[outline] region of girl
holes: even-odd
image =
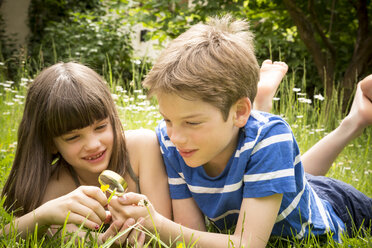
[[[147,194],[158,211],[168,218],[172,217],[166,176],[156,137],[152,131],[138,130],[124,133],[115,105],[106,84],[98,74],[88,67],[75,63],[59,63],[44,70],[37,76],[28,91],[22,120],[18,132],[18,145],[12,169],[1,194],[6,196],[4,206],[10,211],[15,211],[16,218],[14,225],[22,237],[33,232],[37,223],[39,227],[39,233],[44,231],[51,225],[63,225],[68,214],[68,224],[82,225],[96,231],[104,221],[108,222],[110,217],[105,210],[107,203],[106,195],[99,188],[98,176],[103,170],[108,169],[115,171],[124,177],[128,184],[128,191]],[[103,240],[134,223],[133,218],[125,222],[119,221],[112,223],[109,229],[99,237]],[[71,230],[77,229],[75,225],[68,225]],[[10,231],[7,225],[6,232]]]

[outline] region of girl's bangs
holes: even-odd
[[[47,118],[46,122],[48,133],[52,135],[52,137],[57,137],[75,129],[80,129],[92,125],[95,121],[107,118],[109,114],[108,111],[109,107],[101,93],[86,89],[80,90],[75,89],[68,91],[49,101],[49,107],[46,114]]]

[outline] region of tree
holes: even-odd
[[[167,1],[161,0],[141,0],[141,14],[149,25],[163,31],[173,38],[184,31],[191,25],[201,21],[205,21],[207,17],[228,12],[236,16],[246,18],[251,21],[251,25],[256,37],[256,47],[258,56],[268,56],[269,52],[267,48],[270,40],[274,48],[273,52],[270,46],[270,52],[277,54],[281,51],[285,58],[281,58],[293,67],[299,66],[304,60],[312,62],[307,65],[311,72],[306,74],[311,76],[310,84],[315,84],[308,88],[323,87],[330,97],[335,86],[343,87],[345,103],[349,99],[359,79],[372,72],[372,41],[371,22],[368,15],[372,12],[370,0],[327,1],[317,0],[277,0],[273,1],[265,0],[192,0],[191,7],[186,5],[180,0]],[[314,78],[314,73],[318,75],[319,80]],[[151,17],[152,13],[157,13]],[[316,84],[317,80],[321,84]]]
[[[313,58],[319,75],[325,83],[326,92],[329,97],[332,93],[333,81],[337,79],[335,70],[340,70],[344,73],[340,79],[341,85],[344,90],[345,100],[348,100],[352,93],[359,77],[368,72],[367,68],[371,65],[372,59],[372,40],[371,23],[369,19],[368,13],[371,13],[371,8],[368,4],[367,0],[331,1],[317,1],[311,0],[307,1],[307,7],[294,0],[283,0],[283,3],[286,7],[290,16],[297,28],[300,36]],[[354,49],[351,53],[350,48]],[[347,58],[346,62],[343,58]],[[344,65],[339,63],[346,63]]]

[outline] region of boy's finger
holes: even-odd
[[[141,200],[144,201],[148,201],[146,196],[140,194],[132,193],[127,193],[122,196],[118,197],[118,200],[121,204],[126,205],[137,205]]]
[[[119,231],[117,232],[124,233],[114,242],[119,245],[125,244],[124,243],[128,238],[129,240],[130,234],[135,230],[130,231],[129,229],[128,231],[126,230],[135,224],[135,220],[132,218],[130,218],[126,220]]]
[[[110,238],[110,237],[114,237],[121,229],[123,225],[123,221],[119,220],[117,220],[113,222],[105,232],[102,237],[102,241],[104,242]],[[125,238],[127,237],[126,233],[125,235],[124,233]]]
[[[111,222],[112,220],[112,215],[110,211],[106,211],[106,217],[104,221],[105,224],[107,224]]]
[[[136,247],[143,247],[145,242],[145,238],[146,238],[145,234],[143,231],[141,232],[140,233],[137,243],[138,241],[138,246]]]
[[[146,220],[142,217],[141,217],[137,219],[137,222],[135,226],[135,229],[133,229],[128,238],[129,242],[133,245],[136,245],[136,247],[142,247],[144,243],[145,239],[145,233],[143,229],[142,230],[143,224],[143,222]]]

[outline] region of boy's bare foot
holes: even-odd
[[[360,135],[365,128],[372,124],[372,100],[371,102],[372,96],[372,75],[369,75],[360,82],[358,83],[356,93],[354,98],[351,109],[349,113],[345,118],[344,121],[351,123],[356,127],[356,136]]]
[[[270,112],[272,108],[272,100],[280,83],[288,70],[288,65],[284,62],[279,62],[275,61],[274,63],[270,60],[265,60],[262,64],[260,71],[260,80],[257,87],[257,94],[254,101],[254,109],[267,112]]]

